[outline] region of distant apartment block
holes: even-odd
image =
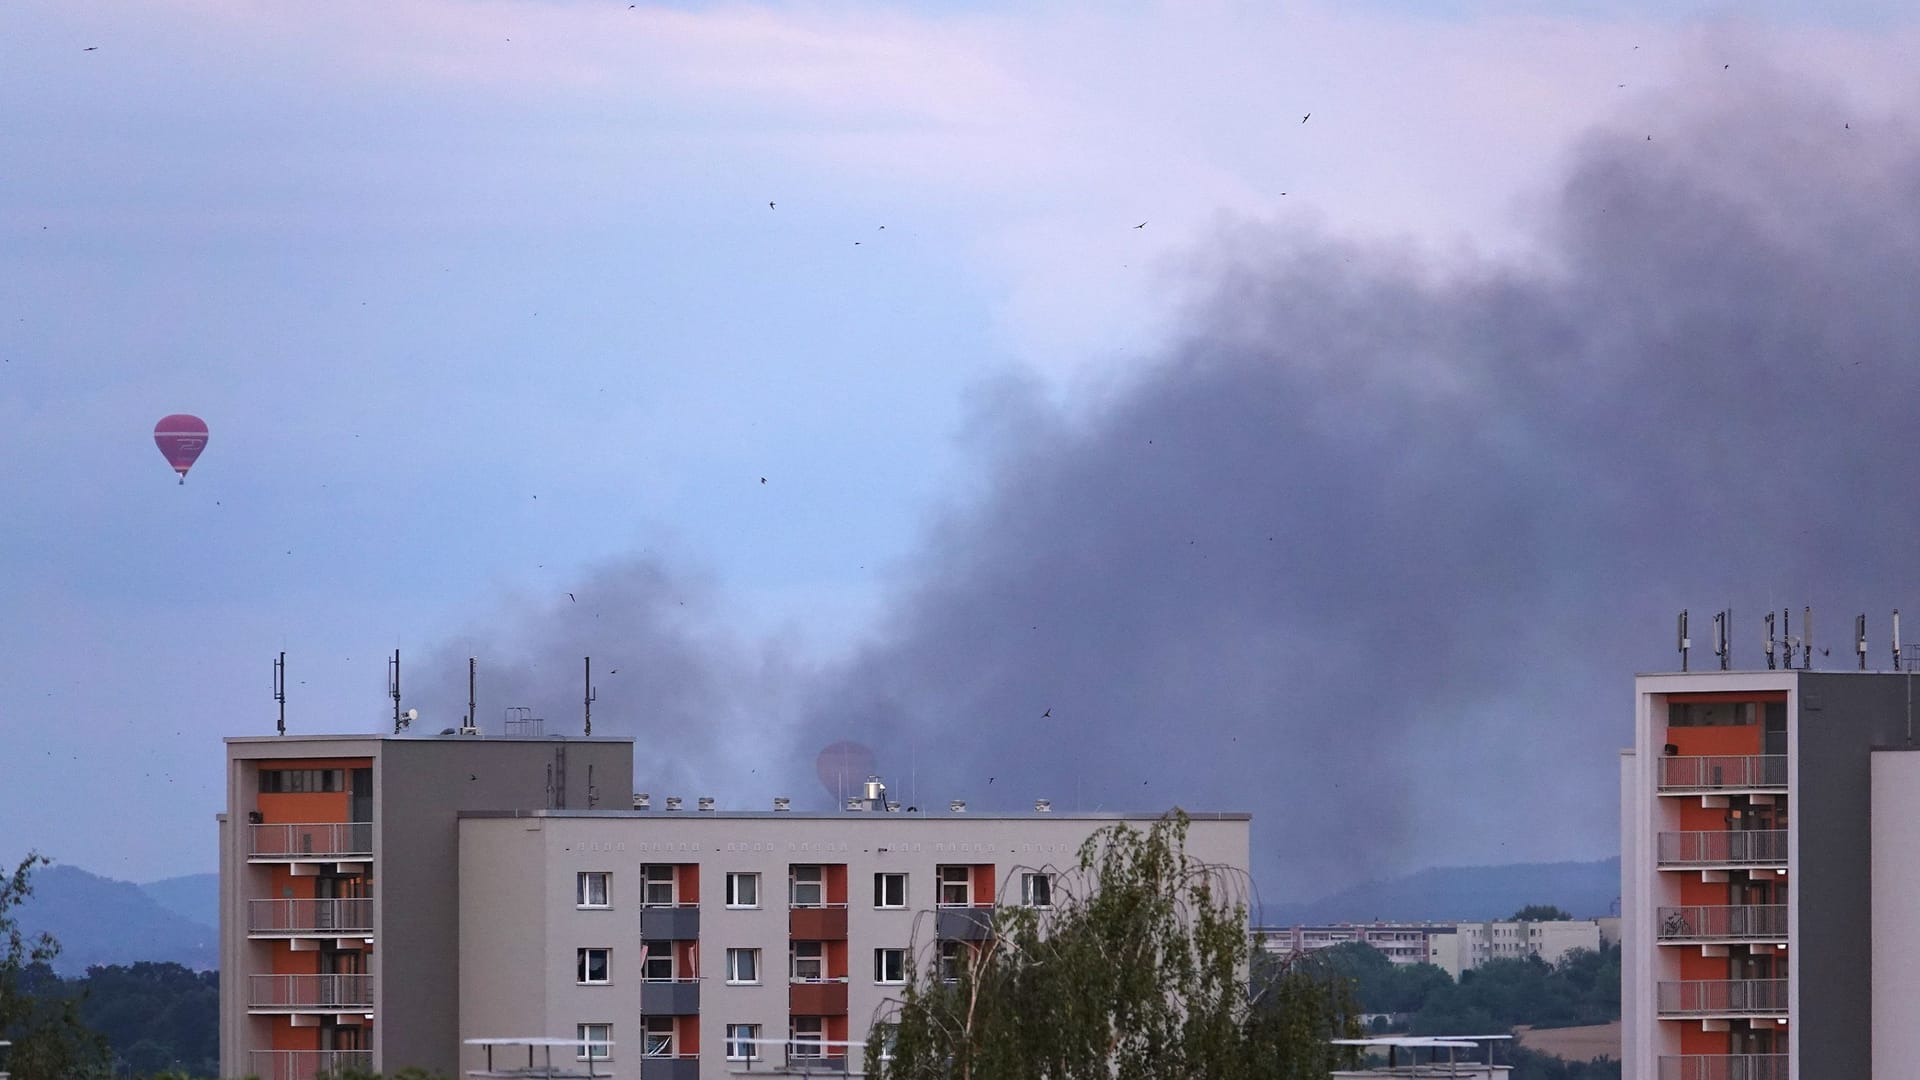
[[[1404,965],[1428,963],[1442,968],[1455,978],[1492,960],[1536,957],[1548,964],[1556,964],[1578,948],[1596,952],[1602,944],[1602,928],[1597,920],[1554,920],[1546,921],[1493,921],[1485,922],[1340,924],[1258,928],[1253,933],[1267,951],[1282,955],[1307,953],[1349,942],[1366,943],[1383,953],[1392,963]]]
[[[633,796],[631,740],[452,736],[229,739],[229,808],[222,821],[222,1074],[303,1080],[346,1066],[388,1072],[412,1065],[453,1076],[485,1067],[486,1051],[465,1041],[482,1038],[577,1039],[581,1066],[624,1080],[668,1080],[861,1069],[860,1046],[912,971],[956,966],[988,939],[996,905],[1051,906],[1056,884],[1092,832],[1120,821],[1148,829],[1159,815],[1053,813],[1044,802],[1021,814],[969,812],[958,802],[931,814],[887,800],[880,784],[836,812],[718,810],[711,801]],[[1192,812],[1187,853],[1243,881],[1249,862],[1249,815]]]
[[[1828,1077],[1904,1080],[1920,1074],[1920,937],[1912,929],[1920,908],[1920,753],[1915,753],[1914,706],[1909,674],[1766,670],[1640,676],[1636,681],[1635,744],[1622,757],[1624,1076],[1641,1080],[1821,1080]]]

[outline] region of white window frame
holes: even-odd
[[[580,909],[595,910],[611,909],[611,873],[606,871],[579,871],[576,877],[576,907]],[[591,884],[597,881],[599,889],[599,901],[593,900]]]
[[[954,983],[959,981],[961,961],[961,950],[965,947],[962,942],[955,940],[946,940],[939,943],[937,956],[938,974],[943,982]]]
[[[887,910],[904,909],[907,905],[907,874],[898,872],[883,872],[875,874],[874,889],[874,908]],[[887,884],[894,881],[898,883],[898,902],[891,903],[886,902]]]
[[[757,985],[761,983],[760,948],[727,948],[726,953],[726,982],[730,985]],[[740,961],[743,956],[751,970],[752,978],[740,978]]]
[[[725,906],[730,909],[756,909],[760,907],[760,874],[756,872],[728,872],[726,876],[726,885]],[[742,903],[741,894],[743,884],[752,895],[750,901]]]
[[[611,969],[612,950],[608,947],[579,947],[576,951],[576,984],[586,986],[600,986],[612,984]],[[602,962],[603,978],[595,979],[591,977],[591,954],[602,954]]]
[[[826,906],[826,902],[824,864],[793,864],[790,869],[789,885],[790,889],[790,907],[799,908],[821,908]],[[817,899],[810,902],[802,902],[800,889],[804,886],[817,891]],[[810,873],[813,880],[803,880],[802,873]]]
[[[675,1057],[674,1048],[676,1033],[675,1017],[669,1016],[650,1016],[643,1019],[643,1057]],[[656,1030],[656,1025],[664,1023],[664,1032]]]
[[[824,941],[795,940],[790,947],[790,981],[806,983],[821,983],[826,981],[826,950]],[[811,976],[802,976],[800,966],[803,960],[818,965],[818,974]],[[803,948],[812,951],[814,956],[802,956]]]
[[[1053,905],[1052,894],[1053,875],[1043,872],[1028,872],[1022,874],[1021,885],[1021,899],[1024,906],[1049,910]],[[1035,902],[1035,887],[1036,883],[1042,884],[1045,895],[1044,902]]]
[[[584,1061],[589,1060],[600,1061],[611,1060],[612,1023],[583,1023],[576,1024],[576,1038],[581,1045],[576,1046],[576,1060]],[[585,1045],[593,1042],[599,1045]]]
[[[878,985],[904,985],[906,969],[906,950],[902,948],[883,948],[874,949],[874,982]],[[888,967],[892,967],[892,977],[888,977]],[[888,964],[887,960],[893,960],[892,965]]]
[[[824,1018],[817,1016],[795,1016],[790,1020],[789,1040],[790,1056],[794,1058],[820,1058],[825,1056],[824,1038],[825,1034]],[[813,1030],[804,1032],[800,1029],[804,1022]],[[811,1046],[810,1052],[802,1052],[802,1046]]]
[[[663,941],[658,949],[648,949],[642,964],[641,978],[643,982],[670,982],[677,981],[677,959],[671,943]],[[664,964],[668,972],[663,976],[652,974],[656,964]]]
[[[938,907],[971,907],[973,899],[972,866],[963,864],[947,864],[937,867],[937,891]],[[961,900],[949,900],[949,888],[958,888],[963,890]]]
[[[894,1059],[894,1052],[897,1039],[898,1023],[883,1022],[872,1025],[869,1034],[869,1041],[877,1039],[880,1043],[879,1061],[890,1062]]]
[[[643,864],[641,868],[641,898],[643,907],[656,908],[677,906],[678,897],[677,880],[677,868],[672,864]],[[664,883],[668,899],[664,900],[655,900],[654,888]],[[654,873],[661,870],[667,871],[664,882]]]
[[[760,1047],[756,1041],[760,1038],[761,1024],[735,1024],[731,1023],[726,1025],[725,1058],[729,1061],[750,1061],[759,1060],[761,1056]]]

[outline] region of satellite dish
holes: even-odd
[[[406,709],[402,715],[405,720],[410,723],[418,719],[418,714],[417,709]]]

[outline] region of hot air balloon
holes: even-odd
[[[207,425],[198,417],[188,414],[173,414],[163,418],[155,425],[154,440],[160,451],[180,477],[180,483],[184,484],[185,476],[205,448],[209,434]]]
[[[816,760],[817,775],[837,809],[847,798],[860,792],[865,781],[874,772],[876,760],[873,750],[857,742],[844,740],[832,744],[821,750]]]

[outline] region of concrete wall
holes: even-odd
[[[1874,1080],[1907,1080],[1920,1065],[1920,980],[1920,751],[1897,750],[1873,752],[1870,764],[1873,859],[1871,872],[1872,940],[1872,1047]]]

